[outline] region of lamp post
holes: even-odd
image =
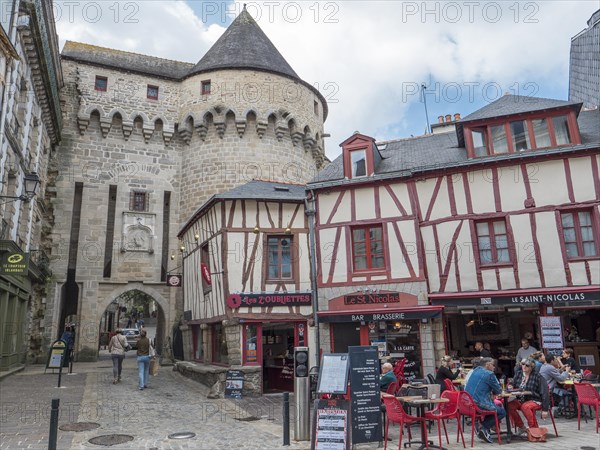
[[[32,172],[24,175],[24,189],[25,193],[18,196],[0,196],[0,198],[4,199],[8,199],[11,201],[20,200],[24,202],[29,202],[37,193],[41,180],[36,172]]]

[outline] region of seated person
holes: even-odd
[[[446,386],[444,380],[448,379],[451,381],[456,379],[460,375],[460,370],[456,370],[454,373],[450,368],[452,364],[452,358],[447,355],[442,358],[440,362],[440,366],[436,373],[435,380],[440,386],[440,393],[446,391]]]
[[[380,389],[382,392],[386,392],[389,386],[392,382],[397,383],[397,379],[393,372],[393,367],[391,363],[387,362],[382,365],[382,374],[380,378]]]
[[[492,354],[489,348],[486,348],[482,342],[481,341],[477,341],[474,348],[475,350],[476,356],[482,357],[486,357],[491,358]],[[490,345],[486,343],[488,347]]]
[[[561,365],[559,358],[553,355],[548,355],[546,358],[546,363],[541,366],[540,374],[546,381],[551,394],[558,397],[558,405],[565,407],[567,407],[569,403],[569,398],[573,394],[559,385],[569,378],[569,372],[560,369]]]
[[[521,347],[518,351],[516,357],[516,365],[519,366],[521,361],[530,357],[534,353],[538,351],[535,347],[531,346],[529,341],[526,337],[521,340]]]
[[[492,395],[499,395],[502,391],[501,387],[494,373],[496,365],[495,360],[491,358],[481,358],[482,365],[473,369],[464,390],[472,396],[475,403],[480,409],[496,411],[499,423],[507,414],[504,408],[494,403],[492,399]],[[493,443],[490,433],[490,429],[495,425],[495,421],[494,416],[488,414],[482,422],[482,426],[478,430],[478,436],[483,442]]]
[[[538,428],[538,423],[536,417],[536,411],[542,409],[542,419],[547,419],[549,406],[550,405],[548,387],[546,382],[542,376],[535,372],[535,361],[532,359],[528,359],[521,363],[522,370],[515,375],[513,382],[514,387],[522,390],[531,392],[531,395],[521,396],[508,403],[508,413],[513,424],[519,428],[517,435],[522,437],[526,437],[526,429],[518,412],[520,410],[527,420],[528,428]]]
[[[576,372],[580,372],[580,368],[575,359],[573,355],[575,351],[571,348],[566,348],[563,350],[562,357],[562,361],[561,361],[564,366],[568,366],[569,370],[575,370]]]
[[[540,351],[539,351],[532,354],[531,357],[533,360],[535,364],[535,372],[538,374],[543,364],[546,362],[544,353]],[[521,367],[522,365],[524,363],[521,363]]]

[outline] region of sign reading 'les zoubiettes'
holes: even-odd
[[[227,299],[227,306],[234,309],[244,306],[296,306],[311,305],[312,299],[312,293],[275,293],[247,294],[243,293],[241,294],[232,294]]]

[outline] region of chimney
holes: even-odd
[[[452,116],[449,114],[448,113],[445,117],[445,119],[446,123],[450,123],[452,120]]]
[[[438,116],[438,123],[444,123],[444,116],[440,115],[442,116]]]
[[[455,113],[454,116],[454,121],[459,121],[461,119],[460,114],[461,113]]]

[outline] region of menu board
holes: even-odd
[[[244,373],[239,370],[228,370],[226,373],[226,380],[224,396],[226,398],[241,398],[243,389],[244,377]]]
[[[323,354],[321,360],[317,393],[340,394],[346,394],[348,383],[348,354],[344,353],[337,354],[333,353],[331,354]]]
[[[549,354],[560,355],[564,347],[562,330],[561,317],[553,316],[539,317],[542,344],[542,348],[548,351]]]
[[[321,399],[316,402],[313,417],[311,440],[311,450],[350,450],[349,425],[349,401],[341,399],[335,399],[325,400]]]
[[[381,441],[381,406],[379,381],[380,377],[380,369],[378,347],[374,346],[349,346],[350,371],[352,434],[352,444]]]

